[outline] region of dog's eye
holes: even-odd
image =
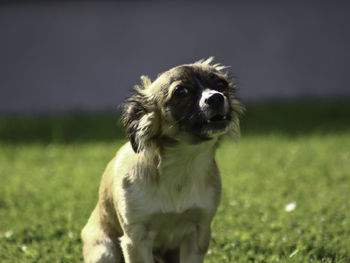
[[[226,90],[228,85],[227,81],[223,80],[218,80],[216,83],[216,89],[221,92]]]
[[[177,98],[184,98],[188,96],[189,94],[189,89],[183,86],[176,86],[173,93],[173,96]]]

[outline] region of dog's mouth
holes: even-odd
[[[219,132],[225,130],[229,125],[231,121],[231,119],[230,115],[216,114],[215,115],[207,119],[205,119],[203,126],[203,131],[206,132]]]
[[[232,122],[232,118],[231,113],[218,112],[209,115],[202,111],[199,115],[194,115],[191,122],[183,123],[186,124],[182,126],[184,130],[190,133],[203,140],[209,140],[214,137],[212,136],[225,134],[231,126]]]
[[[211,118],[207,120],[207,123],[216,123],[224,121],[226,121],[227,117],[224,115],[219,114],[215,115]]]

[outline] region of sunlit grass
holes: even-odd
[[[242,137],[239,143],[224,141],[217,155],[223,179],[223,189],[221,205],[212,225],[213,236],[206,262],[350,262],[350,103],[344,102],[329,103],[303,102],[302,103],[249,105],[246,116],[242,121]],[[10,117],[0,117],[0,262],[82,262],[79,233],[97,201],[97,191],[102,171],[120,145],[126,140],[117,123],[117,118],[113,114],[79,115],[70,116]],[[294,209],[287,211],[287,204],[295,204]]]
[[[222,204],[213,225],[214,232],[211,252],[207,262],[273,262],[277,261],[298,262],[331,262],[350,262],[350,203],[349,199],[350,187],[350,138],[349,134],[327,136],[309,136],[297,138],[292,138],[281,136],[268,136],[243,139],[238,146],[227,144],[222,147],[218,154],[219,165],[221,166],[224,186]]]

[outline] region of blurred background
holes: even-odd
[[[153,79],[161,72],[179,64],[188,63],[215,55],[215,61],[231,66],[230,70],[237,78],[240,88],[239,95],[245,103],[278,100],[345,98],[350,96],[349,79],[350,59],[350,1],[253,1],[20,1],[2,1],[0,5],[0,114],[15,113],[54,113],[58,112],[115,110],[139,81],[139,75],[148,75]]]

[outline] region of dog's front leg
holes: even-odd
[[[209,246],[210,239],[211,235],[210,224],[206,224],[198,225],[195,231],[194,231],[185,238],[180,247],[180,263],[201,263],[204,261],[204,257]]]
[[[147,238],[142,238],[141,240],[138,236],[137,238],[125,235],[121,237],[121,246],[123,253],[124,258],[126,263],[152,263],[154,262],[152,250],[152,245],[153,247],[151,240]]]

